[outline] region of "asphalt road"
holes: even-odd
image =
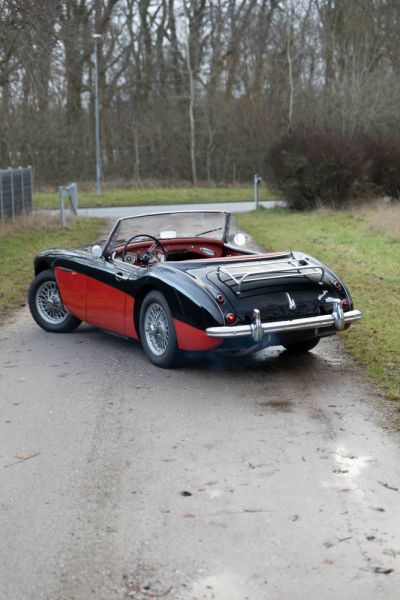
[[[24,307],[0,332],[0,598],[6,600],[98,600],[163,598],[171,600],[398,599],[400,582],[400,529],[399,510],[400,466],[399,435],[384,426],[391,417],[389,405],[366,386],[362,377],[335,340],[325,340],[313,352],[299,360],[276,348],[250,358],[227,362],[209,359],[192,360],[179,370],[160,370],[147,362],[139,345],[84,325],[71,335],[48,334],[37,327]]]
[[[233,213],[246,212],[254,209],[254,202],[248,201],[240,202],[214,202],[194,204],[157,205],[149,206],[142,206],[138,205],[130,206],[81,208],[78,211],[79,216],[107,218],[117,218],[162,212],[173,212],[189,210],[220,211],[227,211]],[[281,200],[269,200],[267,201],[260,201],[259,205],[266,209],[286,206],[286,202]],[[59,214],[59,209],[51,211],[55,215]]]

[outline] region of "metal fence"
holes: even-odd
[[[33,194],[32,167],[20,167],[15,169],[11,168],[3,170],[0,169],[0,219],[12,218],[24,212],[29,212],[32,208]]]

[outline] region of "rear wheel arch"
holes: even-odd
[[[172,313],[174,314],[178,306],[179,302],[177,295],[177,291],[166,285],[157,285],[157,281],[147,283],[135,293],[134,311],[134,324],[139,340],[140,338],[140,316],[143,303],[147,295],[153,291],[160,292],[164,297]]]
[[[209,296],[203,289],[204,298],[204,302],[201,306],[193,300],[188,293],[183,293],[181,290],[174,287],[157,279],[154,279],[144,284],[135,294],[134,311],[134,326],[140,340],[140,315],[142,306],[145,299],[148,294],[153,291],[158,291],[163,295],[172,313],[173,317],[182,320],[182,316],[178,315],[184,315],[195,310],[197,316],[195,323],[191,323],[192,326],[201,329],[214,325],[219,325],[223,324],[223,318],[221,308],[216,305],[216,313],[215,315],[207,304],[210,300]]]
[[[169,368],[177,365],[179,354],[177,339],[173,316],[170,309],[169,304],[163,292],[158,289],[153,289],[144,296],[140,311],[139,328],[142,336],[140,336],[143,349],[149,360],[158,367]]]

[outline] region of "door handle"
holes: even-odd
[[[129,275],[127,275],[121,272],[117,272],[115,275],[115,279],[118,281],[125,281],[129,279]]]

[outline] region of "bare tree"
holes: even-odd
[[[36,168],[36,180],[93,179],[94,147],[93,84],[91,56],[94,32],[102,34],[98,46],[102,146],[104,170],[107,177],[154,178],[198,180],[245,179],[260,168],[269,147],[289,128],[320,127],[353,134],[399,135],[398,102],[400,91],[400,13],[398,0],[177,0],[1,0],[0,7],[0,160],[3,166],[18,162],[31,162]]]

